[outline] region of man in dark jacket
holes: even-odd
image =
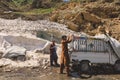
[[[55,41],[53,40],[51,45],[50,46],[50,65],[53,66],[59,66],[58,62],[57,64],[58,57],[56,52],[56,48]],[[54,61],[55,65],[53,63]]]

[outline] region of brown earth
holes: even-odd
[[[100,32],[105,32],[106,29],[110,34],[110,35],[120,41],[120,34],[119,36],[120,29],[119,31],[120,23],[120,3],[119,5],[120,1],[118,0],[98,0],[98,1],[87,3],[72,2],[65,4],[67,5],[62,6],[54,11],[53,12],[50,17],[50,20],[53,21],[64,24],[68,25],[68,29],[69,28],[75,31],[79,32],[83,32],[87,33],[91,35],[94,35]],[[104,29],[100,31],[99,29],[98,31],[98,27],[100,27],[101,25],[101,28],[105,28]]]
[[[94,0],[96,1],[90,0],[91,2],[82,3],[78,2],[73,2],[67,3],[58,8],[51,13],[51,16],[50,14],[40,15],[30,15],[26,16],[21,14],[15,14],[8,11],[12,11],[17,10],[12,8],[11,8],[9,4],[8,6],[8,2],[4,2],[7,0],[1,0],[0,3],[0,17],[2,18],[11,19],[15,19],[19,17],[20,17],[25,20],[35,20],[48,19],[48,16],[50,20],[56,22],[67,25],[69,29],[73,30],[74,31],[80,32],[84,32],[90,35],[94,35],[100,32],[98,29],[100,26],[104,28],[102,31],[103,33],[105,30],[106,28],[109,33],[110,31],[110,35],[120,41],[119,29],[120,23],[120,1],[118,0]]]
[[[67,77],[65,72],[64,72],[65,74],[59,74],[59,68],[57,67],[48,67],[48,68],[44,70],[38,67],[39,68],[21,68],[16,70],[15,68],[13,71],[9,72],[10,71],[6,72],[1,72],[0,75],[0,80],[49,80],[47,79],[52,80],[74,80],[72,79],[79,80],[84,80],[82,79],[86,80],[90,79],[88,80],[119,80],[120,78],[120,74],[113,74],[115,73],[111,74],[97,74],[89,76],[90,75],[83,75],[82,73],[81,77],[75,73],[73,73],[73,77]]]

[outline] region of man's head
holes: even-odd
[[[52,45],[55,45],[55,40],[52,40],[51,44],[52,42]]]
[[[66,40],[67,38],[66,34],[65,36],[64,34],[62,37],[62,40]]]

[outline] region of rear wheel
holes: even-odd
[[[81,73],[85,73],[89,74],[91,72],[91,68],[90,63],[89,61],[82,61],[80,64],[80,71]]]
[[[115,72],[119,72],[120,74],[120,60],[116,61],[116,62],[114,66],[114,68]]]
[[[81,78],[90,78],[92,75],[92,71],[91,66],[89,61],[83,61],[80,63],[80,67],[79,74]]]

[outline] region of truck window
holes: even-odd
[[[90,52],[107,52],[107,45],[105,41],[101,39],[89,38],[77,38],[79,39],[75,39],[72,43],[71,41],[71,44],[70,44],[73,49],[73,51],[77,51]]]

